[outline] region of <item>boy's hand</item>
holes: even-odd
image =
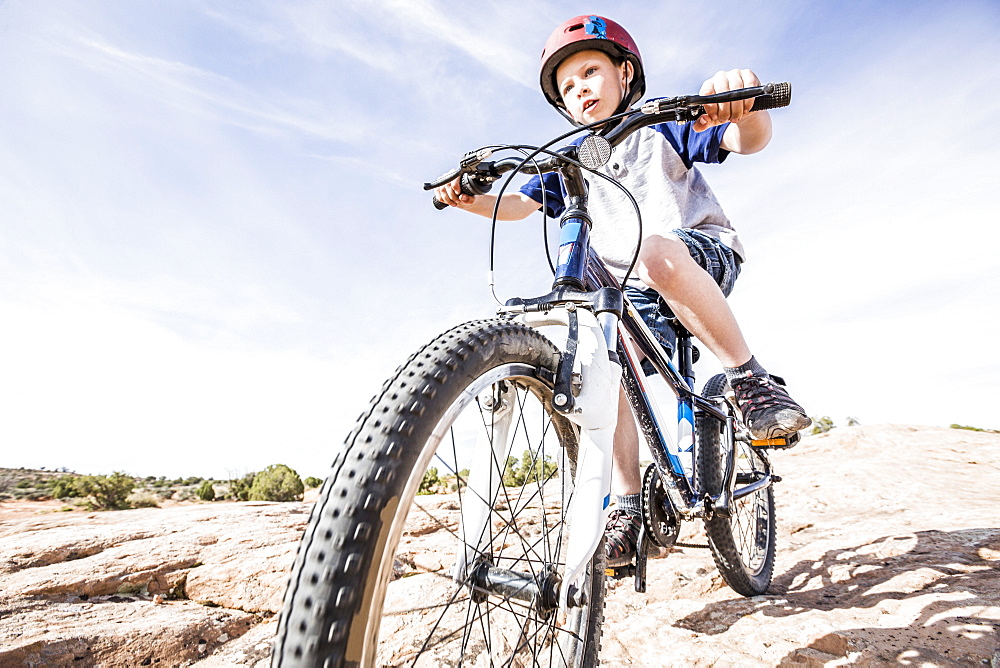
[[[748,115],[754,103],[754,98],[746,100],[719,104],[705,105],[705,114],[698,118],[694,126],[695,131],[700,132],[714,126],[729,122],[738,123]],[[721,71],[703,83],[699,95],[708,95],[743,88],[762,85],[755,73],[748,69],[734,69],[727,72]]]
[[[458,177],[453,180],[445,184],[434,189],[435,196],[437,200],[450,206],[459,207],[468,206],[475,203],[476,197],[461,193],[461,177]]]

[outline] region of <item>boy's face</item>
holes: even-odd
[[[630,69],[626,63],[616,66],[605,52],[598,50],[584,50],[575,53],[563,60],[556,69],[555,78],[562,101],[571,117],[579,123],[587,124],[606,119],[616,111],[625,93]]]

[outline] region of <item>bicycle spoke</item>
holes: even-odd
[[[561,485],[558,496],[549,495],[546,486],[569,472],[566,449],[554,442],[560,456],[553,467],[547,467],[546,443],[556,437],[547,411],[540,411],[540,425],[536,428],[529,420],[528,401],[535,396],[525,389],[512,384],[506,399],[517,413],[513,416],[508,441],[515,453],[523,443],[528,456],[522,461],[528,479],[517,491],[500,486],[493,500],[484,498],[478,491],[469,487],[467,478],[461,474],[458,438],[454,429],[448,429],[448,436],[434,456],[434,461],[444,475],[455,475],[460,518],[471,500],[490,506],[489,518],[474,552],[500,567],[523,573],[534,580],[540,577],[543,563],[560,570],[565,566],[556,559],[563,549],[565,523],[561,517],[549,517],[553,509],[566,507],[573,497],[570,485]],[[483,651],[490,657],[488,665],[494,665],[500,656],[510,653],[508,660],[499,665],[542,665],[540,661],[568,663],[558,637],[580,638],[576,632],[555,627],[553,617],[544,621],[532,605],[508,596],[494,596],[477,590],[468,579],[464,584],[454,583],[451,577],[439,572],[418,570],[454,584],[455,589],[446,601],[426,602],[400,610],[386,611],[386,617],[437,611],[431,627],[419,648],[405,660],[421,665],[425,658],[455,642],[462,660],[457,665],[472,661]],[[489,476],[501,475],[507,463],[499,461],[497,451],[510,446],[496,442],[497,428],[477,398],[471,408],[480,412],[478,423],[490,447]],[[460,531],[453,528],[454,520],[446,512],[416,500],[411,507],[461,545],[470,544],[463,525]],[[510,622],[514,624],[507,644],[499,644],[497,632]],[[485,600],[476,601],[475,596],[487,595]],[[452,617],[461,609],[459,618]]]

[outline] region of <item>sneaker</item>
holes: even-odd
[[[605,529],[607,566],[613,568],[630,564],[636,556],[638,542],[642,520],[640,516],[633,512],[615,508],[611,512]]]
[[[802,408],[789,395],[782,385],[769,376],[747,376],[731,382],[737,405],[743,416],[743,421],[750,431],[752,438],[759,440],[785,437],[805,428],[811,424],[811,420]]]

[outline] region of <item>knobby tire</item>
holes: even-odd
[[[450,573],[458,546],[470,541],[488,564],[530,575],[562,572],[567,529],[564,513],[572,494],[578,443],[578,429],[549,407],[559,355],[557,348],[539,332],[505,319],[470,322],[444,333],[413,355],[376,395],[337,455],[309,520],[291,574],[272,654],[272,666],[477,666],[597,666],[604,602],[604,547],[600,545],[587,569],[585,605],[572,607],[565,627],[556,625],[558,614],[535,608],[533,604],[457,582]],[[521,486],[500,486],[490,503],[489,537],[466,537],[457,518],[471,495],[466,483],[467,433],[472,427],[493,441],[487,410],[498,398],[513,406],[509,456],[522,460],[521,471],[534,471]],[[471,461],[467,467],[487,466],[498,475],[508,470],[508,462]],[[447,550],[433,550],[429,539],[445,530],[450,539]],[[434,486],[451,494],[419,495],[421,486]]]
[[[764,594],[770,585],[774,567],[776,534],[776,524],[773,487],[769,485],[745,497],[733,501],[731,515],[727,518],[718,513],[706,518],[705,525],[709,543],[715,562],[726,583],[742,596],[754,596]],[[696,432],[698,440],[697,472],[704,490],[713,495],[718,495],[724,483],[726,457],[731,444],[724,443],[724,432],[720,421],[706,415],[697,418]],[[741,441],[736,441],[737,487],[761,476],[763,471],[769,470],[764,453]],[[724,396],[729,388],[725,375],[719,374],[709,379],[704,387],[703,396]]]

